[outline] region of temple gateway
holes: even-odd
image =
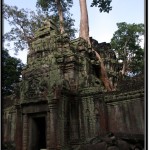
[[[100,77],[101,77],[100,66],[87,42],[80,38],[72,40],[65,34],[58,34],[57,28],[52,21],[50,23],[42,26],[35,34],[35,38],[31,45],[27,58],[27,64],[22,73],[22,81],[19,83],[15,94],[3,99],[2,122],[2,139],[5,147],[13,147],[7,149],[24,150],[95,150],[102,149],[116,150],[120,149],[122,150],[135,149],[140,150],[144,149],[144,82],[143,77],[136,77],[131,80],[130,79],[125,82],[119,80],[119,72],[120,65],[117,60],[116,56],[109,43],[99,43],[95,40],[90,38],[92,45],[102,57],[106,68],[109,79],[115,88],[115,90],[111,92],[106,91]]]

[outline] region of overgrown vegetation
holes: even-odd
[[[15,51],[21,50],[29,48],[31,43],[34,39],[34,32],[41,26],[43,21],[51,19],[57,24],[60,34],[64,32],[68,34],[70,38],[74,38],[76,30],[74,27],[74,21],[69,11],[73,5],[73,0],[37,0],[36,5],[37,11],[35,12],[30,10],[24,9],[19,9],[15,6],[11,6],[4,4],[3,9],[3,13],[4,19],[6,19],[9,23],[12,28],[8,33],[4,34],[4,40],[10,41],[14,41],[14,47],[13,45]],[[140,45],[140,37],[144,35],[144,24],[128,24],[123,22],[121,23],[117,23],[118,29],[114,34],[112,40],[111,38],[111,43],[112,47],[118,56],[118,58],[122,64],[121,72],[122,76],[126,76],[130,74],[134,75],[139,74],[144,72],[144,49]],[[109,80],[105,66],[103,60],[100,55],[91,45],[89,38],[89,25],[88,12],[86,2],[86,0],[79,0],[80,8],[80,28],[79,37],[80,37],[87,41],[92,50],[95,54],[96,59],[99,61],[100,71],[102,75],[101,79],[105,87],[108,91],[112,91],[113,88]],[[112,0],[91,0],[91,7],[98,7],[100,13],[105,12],[109,13],[112,9],[111,4]]]
[[[16,83],[20,82],[21,78],[21,72],[24,66],[24,65],[21,60],[10,56],[8,52],[8,50],[4,49],[2,51],[2,95],[5,96],[10,95],[14,93],[14,88]]]
[[[141,44],[142,37],[144,37],[144,24],[138,24],[132,23],[134,24],[128,24],[125,22],[120,22],[122,23],[117,23],[118,30],[116,31],[115,32],[111,40],[111,43],[112,47],[118,56],[118,58],[122,64],[121,74],[124,76],[125,75],[134,75],[142,73],[144,73],[144,46],[142,49]]]

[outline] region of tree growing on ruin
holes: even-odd
[[[11,30],[3,35],[3,40],[8,42],[9,43],[10,41],[14,43],[13,47],[16,53],[17,52],[20,50],[29,49],[27,48],[31,46],[30,45],[34,38],[34,33],[41,25],[41,21],[46,18],[42,13],[38,12],[37,14],[33,11],[26,9],[20,9],[16,6],[10,6],[6,4],[4,4],[3,7],[3,16],[6,21],[8,21],[9,25],[11,26]]]
[[[87,41],[89,41],[89,25],[88,12],[87,7],[86,0],[79,0],[80,6],[80,31],[79,36],[86,40]],[[109,11],[113,8],[110,5],[112,0],[93,0],[91,4],[91,7],[98,7],[100,12],[105,12],[109,13]]]
[[[67,10],[73,5],[72,0],[60,1],[62,0],[48,0],[50,1],[44,0],[38,0],[37,3],[38,6],[41,6],[42,10],[47,11],[50,9],[51,10],[58,11],[60,24],[61,33],[64,32],[64,27],[62,26],[63,24],[62,15],[64,11],[65,12],[67,12]],[[81,14],[80,19],[80,31],[79,36],[87,41],[90,46],[91,44],[89,38],[89,26],[88,13],[87,9],[86,0],[79,0],[80,6],[80,10]],[[113,88],[108,78],[106,70],[102,59],[100,55],[93,49],[92,49],[95,53],[96,57],[99,61],[100,62],[101,78],[105,86],[105,87],[108,91],[112,91],[113,89]],[[104,12],[103,11],[108,13],[112,8],[110,5],[111,1],[112,0],[93,0],[91,4],[91,7],[95,6],[98,7],[100,12]],[[59,9],[59,5],[61,4],[61,9]],[[62,13],[61,11],[63,10],[63,11]],[[64,6],[66,7],[63,7]]]
[[[80,20],[80,30],[79,37],[80,37],[86,40],[91,47],[93,52],[94,52],[96,57],[98,60],[100,65],[101,79],[104,85],[106,90],[109,91],[113,91],[114,89],[114,88],[110,81],[109,80],[106,69],[104,65],[104,63],[100,55],[94,48],[95,47],[92,47],[89,37],[89,25],[88,14],[86,0],[81,0],[79,1],[80,3],[80,15],[81,13]],[[94,7],[98,7],[100,12],[105,12],[109,13],[109,11],[113,8],[109,5],[111,4],[111,0],[93,0],[91,4],[91,7],[96,6]]]
[[[144,38],[144,24],[138,24],[132,23],[134,24],[128,24],[125,22],[120,22],[122,23],[117,23],[118,30],[114,32],[112,39],[111,38],[111,43],[112,47],[117,54],[118,55],[118,59],[120,60],[122,64],[122,68],[121,72],[122,76],[128,75],[129,73],[136,74],[143,73],[144,71],[144,50],[141,46],[140,44],[142,39],[143,36]]]
[[[16,6],[10,6],[6,4],[3,4],[3,16],[6,21],[8,21],[9,25],[11,26],[11,30],[3,35],[3,41],[5,41],[9,44],[13,42],[13,49],[17,52],[20,50],[28,49],[30,47],[31,43],[34,39],[34,35],[35,31],[39,29],[41,27],[42,23],[42,21],[49,19],[49,16],[44,13],[39,9],[38,8],[36,12],[26,9],[20,9]],[[76,30],[73,28],[74,22],[73,18],[72,20],[70,15],[65,17],[65,22],[66,32],[73,38]],[[58,16],[54,15],[53,16],[54,21],[58,20]]]
[[[74,20],[71,18],[72,14],[71,15],[69,11],[72,6],[73,2],[72,0],[37,0],[36,6],[38,7],[36,8],[41,8],[44,13],[45,13],[55,21],[59,27],[60,31],[61,34],[65,32],[66,34],[67,32],[69,36],[74,37],[74,32],[75,34],[76,30],[77,29],[73,28],[74,24]]]

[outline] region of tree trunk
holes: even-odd
[[[92,47],[89,37],[89,29],[88,14],[87,9],[86,0],[79,0],[80,2],[80,10],[81,14],[80,19],[81,17],[80,22],[80,30],[79,37],[80,37],[86,40],[91,47]],[[110,82],[107,75],[106,69],[104,65],[103,61],[100,56],[100,54],[99,54],[93,49],[91,49],[95,52],[96,56],[99,61],[100,65],[101,79],[104,84],[105,87],[107,91],[112,91],[113,89],[113,87]]]
[[[125,75],[127,66],[127,44],[130,38],[129,37],[125,43],[124,48],[124,54],[123,67],[121,72],[123,77]]]
[[[94,53],[95,51],[96,57],[99,61],[100,65],[101,79],[104,85],[104,87],[105,87],[107,91],[113,91],[114,89],[114,88],[110,81],[109,80],[108,75],[107,77],[107,72],[102,59],[100,55],[94,50],[93,49]]]
[[[87,41],[88,41],[89,44],[89,29],[88,14],[87,9],[86,0],[80,0],[80,10],[81,14],[80,19],[80,30],[79,37],[81,37]]]
[[[123,66],[121,72],[123,77],[125,75],[126,69],[126,60],[123,61]]]
[[[57,6],[59,18],[60,24],[60,30],[61,34],[64,33],[64,20],[63,15],[62,6],[60,0],[55,0]]]

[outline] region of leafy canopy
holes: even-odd
[[[2,51],[2,95],[9,95],[13,93],[14,91],[14,85],[20,81],[21,77],[21,73],[22,69],[24,66],[24,65],[21,60],[10,56],[8,52],[9,51],[5,49],[3,50]]]
[[[49,18],[53,19],[56,24],[58,27],[59,29],[60,25],[60,22],[58,14],[58,9],[57,5],[58,1],[59,1],[61,6],[62,6],[62,10],[63,14],[64,23],[63,23],[65,31],[69,36],[71,39],[74,38],[75,38],[75,33],[78,31],[74,28],[74,24],[75,20],[73,18],[72,20],[72,15],[69,11],[73,4],[73,1],[72,0],[37,0],[36,6],[37,8],[42,10],[48,17],[49,15]]]
[[[91,7],[96,6],[94,7],[98,7],[100,12],[105,12],[109,13],[110,10],[112,10],[112,6],[110,6],[110,5],[112,1],[113,0],[93,0],[91,4]]]
[[[134,24],[128,24],[125,22],[120,22],[122,23],[117,23],[118,29],[113,35],[113,39],[112,37],[111,42],[112,47],[116,52],[118,55],[118,59],[122,61],[123,63],[126,62],[126,72],[137,73],[135,74],[140,73],[144,71],[144,50],[141,46],[142,37],[144,36],[144,24],[138,24],[132,23]]]
[[[30,46],[30,45],[34,38],[34,34],[36,30],[38,30],[39,27],[41,27],[43,19],[44,20],[46,20],[50,18],[47,14],[43,13],[44,12],[40,9],[36,9],[38,10],[35,12],[28,9],[20,9],[16,6],[10,6],[6,4],[4,4],[3,7],[3,16],[6,21],[8,21],[9,25],[11,26],[11,30],[8,32],[4,34],[3,38],[4,42],[7,42],[9,47],[10,43],[10,41],[13,42],[13,46],[12,46],[16,53],[17,52],[20,50],[28,49]],[[76,30],[73,28],[74,22],[73,18],[72,20],[70,15],[64,18],[66,19],[65,20],[66,32],[73,38],[75,35]],[[55,14],[50,17],[55,20],[53,21],[58,21],[58,16]]]
[[[73,4],[73,0],[37,0],[36,6],[39,7],[41,7],[43,11],[47,12],[47,13],[51,12],[52,13],[58,13],[58,11],[56,3],[59,1],[60,2],[62,7],[63,13],[68,13]]]
[[[6,4],[4,4],[3,7],[3,16],[6,21],[8,21],[9,25],[11,26],[11,30],[9,32],[5,33],[3,37],[5,42],[6,40],[8,43],[13,41],[13,46],[15,51],[17,52],[20,50],[28,49],[28,48],[34,37],[34,33],[41,25],[41,21],[45,19],[47,17],[39,11],[36,13],[33,11],[26,9],[18,9],[18,7],[16,6],[10,6]]]

